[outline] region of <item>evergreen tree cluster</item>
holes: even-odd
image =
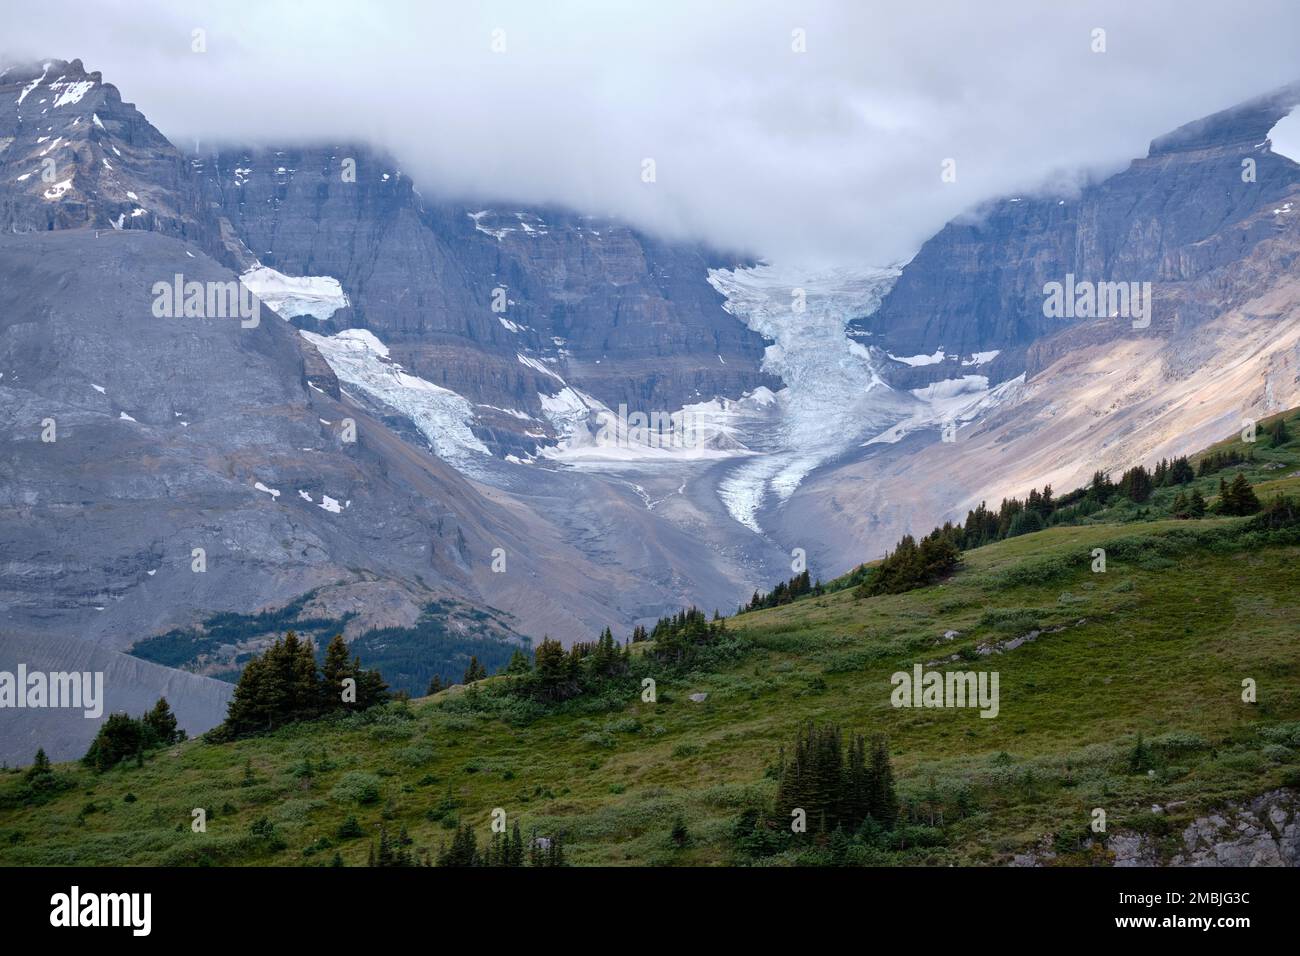
[[[367,865],[371,867],[413,867],[427,864],[427,860],[422,864],[410,848],[413,843],[404,825],[396,838],[390,836],[385,825],[381,824],[377,854],[375,844],[371,845]]]
[[[1267,531],[1276,531],[1284,529],[1300,527],[1300,501],[1288,496],[1277,495],[1274,499],[1257,514],[1252,524],[1254,529]]]
[[[739,609],[738,613],[775,607],[790,603],[797,599],[807,596],[818,596],[824,593],[824,588],[820,580],[812,582],[809,571],[805,570],[786,581],[778,583],[771,592],[763,593],[755,591],[751,600],[748,604]]]
[[[650,639],[656,643],[653,654],[657,661],[671,665],[689,665],[695,660],[701,650],[722,640],[726,636],[727,630],[725,621],[716,610],[711,621],[703,610],[692,606],[672,616],[661,618],[650,632]]]
[[[462,683],[467,685],[476,681],[484,679],[488,676],[485,666],[479,662],[478,657],[472,654],[469,664],[462,679]]]
[[[516,821],[510,833],[494,833],[486,844],[480,847],[471,824],[465,823],[458,827],[450,845],[443,845],[437,857],[437,866],[444,867],[544,867],[565,866],[565,861],[562,840],[558,835],[550,838],[540,838],[534,829],[526,850],[518,821]]]
[[[1205,516],[1207,509],[1207,503],[1199,489],[1193,488],[1189,494],[1180,490],[1175,496],[1171,506],[1172,517],[1179,519],[1198,519]]]
[[[750,861],[793,850],[794,861],[802,865],[842,865],[852,859],[859,863],[870,862],[871,856],[909,847],[920,840],[942,838],[934,831],[921,831],[902,816],[886,741],[878,737],[869,744],[861,734],[845,740],[839,726],[807,724],[799,730],[790,757],[782,747],[778,764],[767,772],[779,781],[772,808],[752,807],[742,812],[732,825],[733,849],[741,860]],[[801,810],[804,829],[798,829]]]
[[[57,774],[43,748],[38,748],[33,763],[25,772],[23,776],[22,786],[7,799],[0,801],[0,806],[40,805],[61,792],[72,788],[75,784],[75,778],[70,775]]]
[[[934,582],[952,573],[958,565],[961,553],[954,541],[955,529],[949,524],[924,537],[919,545],[911,535],[905,535],[894,550],[886,556],[857,590],[857,597],[902,593]]]
[[[556,703],[573,698],[627,672],[630,661],[630,652],[627,646],[620,647],[613,637],[610,629],[606,627],[596,642],[577,642],[566,652],[559,641],[546,637],[535,649],[533,669],[520,673],[518,686],[524,695],[545,703]]]
[[[152,709],[137,719],[125,713],[113,713],[104,721],[82,760],[83,764],[100,772],[113,768],[130,757],[142,762],[145,752],[185,740],[185,732],[178,727],[177,721],[166,699],[161,697]]]
[[[1256,514],[1260,509],[1261,505],[1251,485],[1240,470],[1229,484],[1220,477],[1219,498],[1216,509],[1219,514],[1231,516],[1246,516]]]
[[[1253,459],[1252,455],[1233,448],[1224,451],[1214,452],[1204,456],[1198,461],[1197,472],[1197,477],[1205,477],[1232,466],[1245,463]]]
[[[261,654],[249,661],[241,674],[229,706],[225,723],[212,734],[212,739],[221,740],[267,732],[296,721],[307,721],[346,711],[363,710],[389,699],[388,688],[378,671],[363,669],[359,656],[349,659],[347,646],[339,634],[328,645],[322,666],[317,667],[314,644],[309,640],[300,640],[292,630]]]
[[[744,641],[729,633],[723,617],[715,610],[711,619],[700,608],[690,607],[660,619],[650,631],[637,625],[630,640],[620,645],[607,626],[594,641],[578,641],[566,650],[559,641],[546,636],[535,646],[531,659],[520,649],[511,660],[503,675],[506,679],[482,689],[476,688],[456,700],[456,706],[493,709],[506,696],[543,705],[555,705],[581,697],[605,697],[611,702],[625,700],[646,676],[662,677],[739,653]],[[653,641],[653,647],[643,654],[632,654],[632,644]],[[441,688],[431,684],[430,693]]]
[[[788,823],[792,811],[798,808],[806,812],[807,832],[812,835],[828,834],[837,829],[855,833],[869,817],[885,829],[893,828],[898,816],[898,802],[886,742],[878,737],[872,742],[869,752],[863,735],[854,735],[845,745],[840,728],[832,723],[818,728],[811,720],[798,734],[791,757],[787,759],[783,749],[780,761],[775,810],[777,818]]]
[[[1154,484],[1158,487],[1170,487],[1184,485],[1193,481],[1196,477],[1195,472],[1187,456],[1181,456],[1171,460],[1162,459],[1155,469],[1152,476]]]

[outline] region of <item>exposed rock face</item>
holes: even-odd
[[[1050,483],[1059,492],[1085,484],[1091,473],[1191,453],[1240,429],[1243,419],[1263,417],[1300,403],[1300,283],[1294,275],[1300,256],[1300,165],[1270,150],[1266,132],[1300,92],[1294,89],[1209,118],[1155,141],[1149,157],[1088,190],[1080,201],[1001,203],[982,224],[948,226],[907,266],[879,312],[866,320],[895,355],[930,354],[942,347],[949,356],[1003,348],[996,360],[975,370],[996,380],[1012,373],[996,403],[947,443],[917,435],[885,452],[877,445],[812,477],[770,523],[782,537],[798,534],[818,563],[837,572],[889,549],[904,533],[923,534],[946,519],[963,520],[969,508]],[[1066,272],[1153,283],[1154,304],[1150,327],[1136,329],[1128,318],[1048,320],[1042,316],[1042,285],[1063,280]],[[885,370],[907,386],[971,372],[953,361]],[[1242,159],[1254,160],[1258,182],[1242,183]]]
[[[229,149],[193,160],[208,198],[260,261],[290,275],[330,275],[340,280],[353,305],[325,323],[303,322],[303,327],[322,332],[360,326],[375,333],[409,372],[480,403],[541,415],[540,395],[558,392],[561,379],[614,407],[670,410],[718,395],[734,397],[760,384],[780,384],[758,371],[764,340],[722,309],[722,298],[707,284],[706,269],[726,260],[699,247],[661,242],[617,222],[544,207],[505,209],[427,200],[394,160],[357,144],[305,149]],[[504,420],[497,425],[523,432],[537,427]],[[533,359],[541,368],[520,362],[520,354]]]
[[[72,63],[0,73],[0,207],[6,217],[0,240],[0,493],[0,667],[71,668],[93,649],[109,681],[109,700],[139,712],[165,689],[189,730],[202,731],[220,719],[229,686],[146,664],[122,653],[145,638],[228,611],[244,614],[279,608],[309,594],[308,613],[336,618],[350,614],[348,637],[372,627],[409,627],[432,601],[497,609],[498,633],[585,640],[608,623],[621,630],[687,603],[726,608],[739,597],[738,549],[684,501],[653,512],[640,486],[501,463],[492,488],[469,480],[408,436],[410,423],[361,395],[348,395],[316,347],[265,307],[252,328],[235,318],[161,318],[153,312],[158,281],[229,282],[258,259],[228,219],[199,200],[206,170],[189,164],[113,89]],[[492,311],[467,305],[486,280],[450,252],[465,229],[489,271],[509,259],[463,210],[440,226],[404,181],[404,199],[386,205],[382,195],[319,215],[327,227],[354,216],[374,227],[320,236],[321,255],[364,245],[369,252],[276,263],[289,270],[355,277],[352,304],[323,330],[374,320],[404,358],[434,381],[480,381],[483,396],[555,392],[554,376],[520,362],[506,335],[541,343],[541,334],[509,332]],[[627,321],[609,339],[636,341],[635,314],[662,318],[646,349],[709,345],[671,314],[665,295],[690,298],[663,265],[689,255],[619,229],[624,252],[593,258],[586,296],[620,268],[647,270],[627,279],[627,301],[611,293],[589,308],[617,307]],[[0,760],[29,760],[38,734],[57,757],[76,756],[96,724],[78,719],[62,729],[36,721],[0,733]],[[46,111],[43,123],[69,134],[73,184],[48,200],[30,184],[40,177],[36,139],[59,130],[35,130],[28,102]],[[744,351],[760,339],[717,308],[723,358],[717,382],[748,383]],[[557,301],[566,296],[564,249],[555,247],[547,280],[510,266]],[[675,386],[662,374],[634,386],[662,401],[697,374],[687,369]],[[538,425],[500,411],[503,447]],[[700,267],[697,299],[700,310],[717,304]],[[441,298],[436,312],[411,299],[413,285]],[[73,76],[82,98],[54,105]],[[340,438],[345,417],[356,421],[356,443]],[[501,574],[492,569],[498,548],[508,561]],[[203,549],[205,571],[194,570],[195,549]],[[431,261],[436,282],[420,286]],[[448,364],[428,362],[441,349]]]
[[[855,331],[872,333],[862,340],[902,357],[945,351],[950,360],[917,368],[892,367],[890,380],[909,386],[959,375],[958,357],[995,349],[1003,351],[996,366],[990,366],[995,381],[1043,370],[1055,355],[1051,350],[1026,352],[1032,344],[1070,329],[1076,321],[1044,316],[1044,284],[1065,281],[1067,274],[1091,282],[1151,282],[1155,297],[1153,326],[1170,332],[1204,322],[1217,313],[1199,297],[1170,295],[1170,285],[1193,283],[1240,260],[1276,233],[1276,223],[1254,214],[1285,199],[1300,181],[1300,166],[1268,150],[1268,130],[1300,100],[1300,84],[1280,92],[1197,121],[1153,141],[1148,156],[1134,161],[1127,170],[1083,189],[1078,198],[1008,198],[954,221],[925,243],[903,272],[877,312],[855,324]],[[1130,324],[1118,320],[1090,329],[1094,341],[1126,334]],[[1244,160],[1253,162],[1253,179],[1244,175]]]
[[[116,86],[103,82],[100,72],[86,72],[80,60],[54,60],[6,69],[0,76],[0,231],[12,233],[92,226],[99,229],[148,230],[190,240],[215,253],[219,245],[219,229],[201,205],[182,154],[130,103],[123,102]]]
[[[1264,793],[1249,801],[1231,803],[1219,810],[1194,818],[1180,833],[1181,851],[1165,859],[1152,839],[1145,834],[1123,831],[1109,835],[1104,842],[1105,857],[1114,867],[1300,867],[1300,793],[1284,788]],[[1045,846],[1014,856],[1014,866],[1049,866],[1056,855]]]
[[[1300,796],[1290,790],[1280,789],[1263,794],[1247,804],[1235,804],[1223,812],[1197,818],[1183,830],[1182,837],[1184,850],[1169,861],[1172,866],[1218,867],[1223,866],[1300,866]]]

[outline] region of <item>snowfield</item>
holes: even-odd
[[[258,266],[242,274],[241,280],[259,300],[285,319],[306,315],[321,321],[329,319],[338,309],[349,306],[349,301],[338,280],[328,276],[291,277],[265,266]]]

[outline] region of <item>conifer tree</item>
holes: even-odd
[[[176,718],[164,696],[158,700],[153,708],[141,718],[143,723],[150,733],[159,744],[166,745],[178,742],[184,738],[184,732],[179,730]]]
[[[52,767],[47,755],[43,748],[38,748],[32,765],[25,774],[25,780],[36,787],[52,775]]]
[[[872,742],[871,759],[869,811],[871,817],[887,829],[892,829],[898,817],[898,800],[895,790],[893,773],[888,752],[887,741],[882,737],[878,737]]]
[[[527,654],[520,648],[516,648],[513,652],[506,668],[506,674],[526,674],[530,672],[532,668],[531,662]]]
[[[343,696],[343,680],[351,676],[351,666],[346,644],[341,634],[336,634],[327,645],[321,670],[321,681],[322,711],[328,712],[341,707]]]
[[[1191,518],[1203,518],[1206,512],[1207,506],[1205,499],[1199,490],[1194,488],[1191,493],[1188,500],[1188,512]]]
[[[1260,503],[1251,485],[1242,472],[1238,472],[1228,490],[1230,495],[1233,510],[1227,513],[1243,516],[1256,514],[1260,509]]]
[[[488,676],[485,667],[478,661],[477,657],[472,655],[468,666],[462,679],[462,683],[469,684],[484,679]]]

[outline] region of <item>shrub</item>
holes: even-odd
[[[359,771],[352,771],[343,775],[331,792],[331,796],[341,802],[354,802],[360,804],[371,804],[378,801],[380,794],[380,781],[377,775]]]

